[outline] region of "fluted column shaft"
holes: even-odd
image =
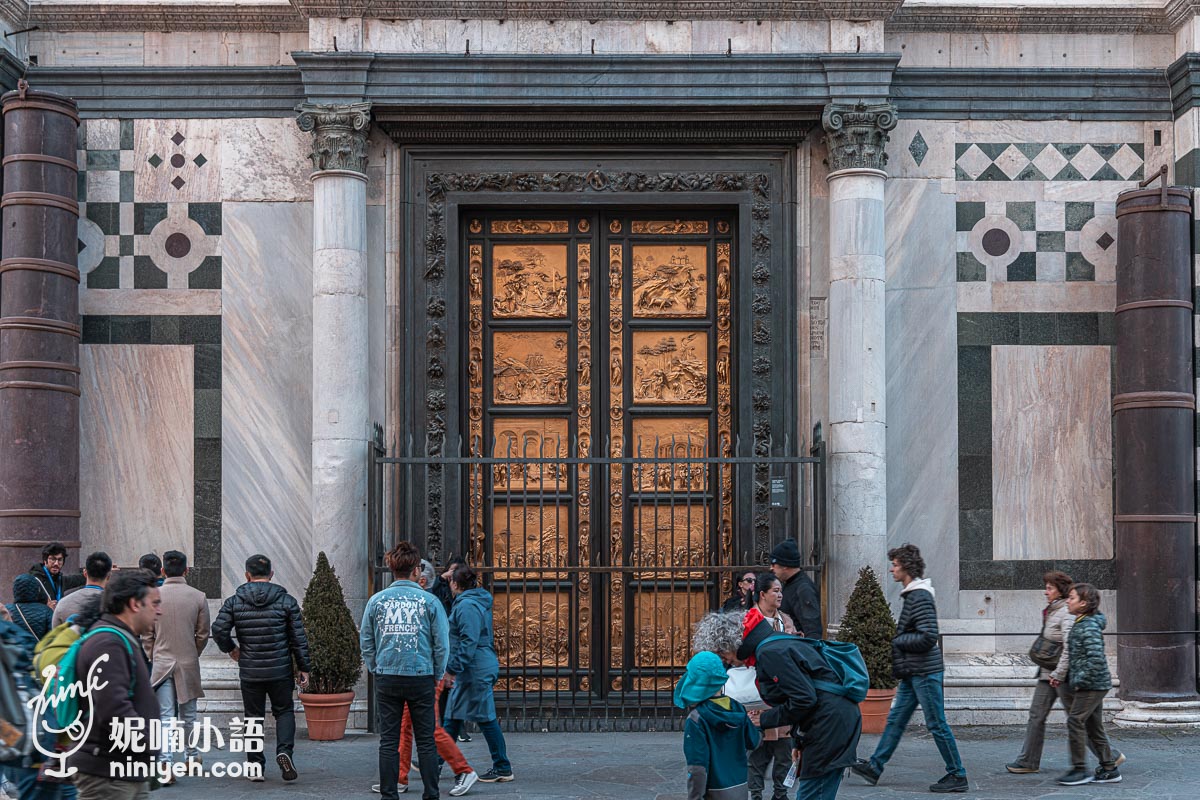
[[[360,608],[369,591],[366,502],[368,450],[370,442],[368,320],[366,247],[366,145],[370,108],[367,103],[343,105],[301,105],[298,122],[302,130],[313,132],[313,398],[312,451],[312,558],[324,550],[339,576],[352,609]]]
[[[830,479],[829,531],[831,568],[829,576],[827,620],[834,625],[840,620],[860,567],[870,565],[879,573],[886,561],[887,537],[886,478],[885,262],[884,201],[887,132],[896,124],[895,112],[889,105],[827,106],[823,119],[829,151],[829,384],[829,426],[828,463]]]

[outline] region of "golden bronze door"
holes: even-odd
[[[464,231],[468,304],[466,424],[470,457],[492,459],[470,470],[470,560],[493,567],[497,647],[505,670],[501,690],[606,694],[668,689],[690,654],[690,626],[718,599],[712,566],[732,564],[733,479],[730,467],[705,461],[733,451],[731,297],[733,229],[728,215],[632,212],[608,214],[468,215]]]

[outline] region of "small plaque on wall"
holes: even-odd
[[[827,358],[826,336],[827,318],[827,297],[811,297],[809,308],[809,344],[810,356],[814,358]]]

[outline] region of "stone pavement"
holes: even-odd
[[[565,800],[569,798],[628,800],[685,800],[686,788],[681,733],[582,733],[548,734],[507,734],[509,755],[517,778],[510,784],[476,784],[467,797],[513,800]],[[1051,727],[1041,775],[1010,775],[1002,768],[1019,750],[1023,729],[975,727],[956,730],[973,789],[967,796],[984,800],[1147,800],[1195,800],[1200,794],[1197,766],[1200,762],[1200,731],[1110,731],[1115,745],[1128,756],[1122,784],[1061,787],[1052,781],[1066,762],[1065,727]],[[158,800],[298,800],[312,798],[379,798],[368,789],[376,780],[377,738],[355,734],[335,743],[297,742],[296,765],[302,776],[294,783],[284,784],[274,763],[268,763],[267,781],[256,785],[243,779],[189,778],[153,795]],[[844,782],[838,798],[872,798],[876,800],[928,797],[927,786],[943,774],[936,746],[923,728],[911,728],[878,787],[868,787],[852,774]],[[486,746],[480,735],[462,747],[479,773],[488,767]],[[878,737],[864,735],[859,753],[868,756]],[[405,798],[420,799],[420,778],[414,771],[412,788]],[[441,784],[443,798],[453,783],[444,778]]]

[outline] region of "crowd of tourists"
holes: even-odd
[[[794,784],[798,800],[833,800],[847,769],[872,786],[879,784],[914,712],[919,707],[945,765],[945,774],[928,788],[932,793],[964,793],[970,786],[954,734],[945,720],[944,663],[940,648],[935,593],[919,549],[910,543],[888,551],[890,576],[901,586],[902,606],[892,644],[892,673],[899,682],[883,734],[870,758],[857,757],[862,718],[856,701],[865,696],[866,664],[849,662],[846,645],[821,641],[819,608],[810,609],[817,597],[815,585],[798,571],[799,556],[791,540],[773,550],[770,573],[742,573],[735,591],[719,611],[703,617],[693,636],[694,655],[675,691],[675,704],[686,710],[684,749],[688,766],[688,800],[763,799],[768,767],[771,771],[772,800],[782,800]],[[1067,714],[1071,768],[1056,780],[1064,786],[1119,782],[1125,756],[1111,747],[1104,727],[1102,703],[1112,685],[1102,639],[1106,622],[1097,588],[1056,571],[1044,575],[1046,600],[1041,631],[1029,652],[1039,671],[1022,753],[1005,767],[1013,774],[1039,773],[1047,718],[1057,698]],[[1087,769],[1087,750],[1100,762],[1094,770]],[[856,673],[864,685],[852,686]]]
[[[103,663],[106,683],[78,701],[90,724],[72,740],[64,734],[18,753],[13,736],[0,736],[1,795],[22,800],[136,800],[149,794],[147,775],[163,787],[176,781],[173,759],[202,764],[195,740],[185,736],[178,746],[130,752],[113,734],[114,719],[149,730],[152,718],[192,729],[202,691],[199,658],[210,638],[237,663],[245,717],[264,719],[269,701],[275,728],[275,763],[284,781],[296,781],[294,688],[307,686],[311,664],[300,605],[274,578],[269,557],[255,554],[245,561],[245,580],[210,623],[206,596],[187,584],[188,556],[178,551],[141,557],[138,568],[119,570],[103,551],[87,556],[81,575],[64,574],[65,547],[50,543],[37,564],[13,581],[13,602],[0,608],[0,664],[5,667],[0,702],[39,694],[56,669],[72,679]],[[770,784],[771,800],[781,800],[794,785],[798,800],[833,800],[847,770],[876,786],[918,706],[945,764],[945,774],[928,788],[937,794],[968,791],[967,773],[944,709],[944,672],[934,591],[919,550],[910,544],[888,551],[891,577],[901,585],[902,605],[892,645],[892,670],[899,683],[883,734],[870,758],[857,757],[866,672],[854,648],[823,640],[819,593],[805,572],[794,540],[773,549],[769,573],[746,572],[721,610],[702,617],[693,634],[694,654],[673,695],[685,713],[684,742],[689,800],[762,800]],[[362,659],[374,678],[379,731],[379,782],[370,788],[388,800],[408,791],[411,766],[419,771],[424,800],[438,797],[442,768],[449,763],[454,776],[450,796],[463,796],[477,783],[514,780],[493,695],[500,668],[494,644],[492,600],[475,569],[456,558],[439,574],[411,543],[401,541],[385,557],[395,581],[367,601],[359,631]],[[1047,718],[1057,699],[1067,713],[1071,769],[1057,779],[1063,785],[1118,782],[1125,757],[1108,744],[1102,703],[1112,684],[1104,651],[1100,592],[1057,571],[1044,575],[1046,606],[1030,655],[1039,671],[1022,752],[1005,768],[1016,775],[1040,771]],[[480,775],[458,749],[472,722],[487,741],[492,766]],[[76,774],[64,781],[47,768],[57,747]],[[264,781],[265,753],[248,751],[250,781]],[[14,712],[9,703],[0,708],[0,734]],[[128,769],[138,760],[148,767],[141,774]],[[1100,764],[1088,770],[1088,749]]]

